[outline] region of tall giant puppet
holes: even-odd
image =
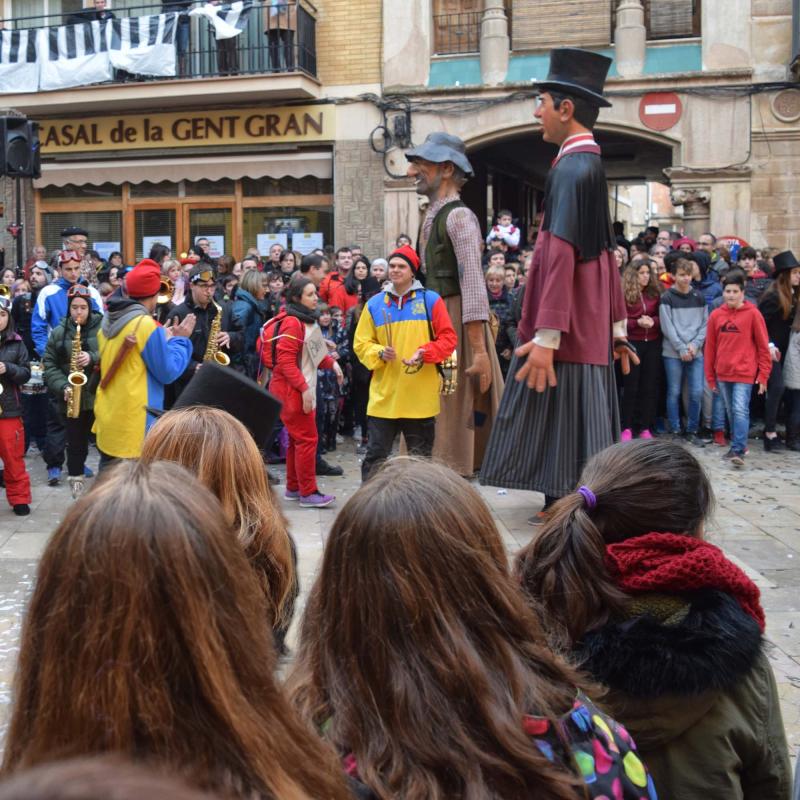
[[[417,194],[427,195],[430,202],[420,232],[417,248],[420,255],[427,286],[443,298],[458,337],[458,387],[455,393],[441,398],[441,412],[437,418],[433,456],[464,476],[470,476],[479,468],[487,442],[492,419],[499,405],[503,383],[502,373],[487,322],[489,318],[488,298],[481,265],[482,234],[476,216],[460,199],[461,186],[474,174],[463,141],[456,136],[442,132],[433,132],[423,143],[405,154],[409,162],[408,175],[414,179]]]
[[[626,307],[613,254],[614,240],[609,213],[607,184],[601,160],[601,151],[592,133],[600,108],[612,105],[601,95],[611,60],[596,53],[570,48],[552,50],[549,76],[539,87],[535,116],[541,122],[544,140],[560,146],[545,186],[544,213],[525,290],[522,321],[518,329],[518,346],[509,371],[517,378],[508,381],[492,431],[481,475],[481,483],[545,493],[545,508],[556,499],[574,491],[583,466],[591,456],[619,439],[619,419],[612,357],[621,356],[624,371],[632,355],[626,340]]]

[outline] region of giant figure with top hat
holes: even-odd
[[[615,244],[609,211],[607,183],[601,159],[601,151],[592,133],[600,108],[612,105],[601,95],[611,60],[599,54],[570,48],[552,50],[549,76],[539,86],[535,116],[541,122],[544,140],[560,146],[545,186],[544,212],[527,281],[516,352],[509,373],[517,379],[508,381],[493,428],[480,478],[483,484],[543,492],[546,506],[575,489],[582,468],[591,456],[619,439],[619,417],[612,359],[622,358],[623,371],[637,358],[626,340],[626,309],[619,274],[612,251]]]

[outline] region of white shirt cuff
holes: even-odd
[[[612,334],[615,339],[620,338],[627,338],[627,320],[621,320],[613,323],[612,330]]]
[[[542,328],[536,331],[536,333],[533,339],[533,343],[539,346],[550,349],[560,349],[561,332],[559,330]]]

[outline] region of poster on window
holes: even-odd
[[[149,254],[154,244],[161,244],[172,250],[172,240],[171,235],[158,235],[156,236],[146,236],[142,237],[142,252],[145,258],[149,257]]]
[[[109,260],[111,253],[121,251],[121,242],[94,242],[92,246],[94,250],[98,253],[101,259],[105,261]]]
[[[209,243],[209,256],[212,258],[220,258],[225,252],[225,239],[224,235],[210,235],[200,234],[194,237],[195,245],[194,249],[199,255],[199,251],[196,245],[197,241],[201,239],[206,239]]]
[[[257,249],[262,257],[266,257],[269,253],[270,248],[276,244],[281,246],[282,250],[288,249],[288,236],[284,233],[261,233],[257,235]]]
[[[319,232],[312,232],[310,233],[295,233],[292,238],[293,245],[293,249],[304,255],[309,253],[316,249],[323,249],[323,233]]]

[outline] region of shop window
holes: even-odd
[[[232,231],[232,212],[231,208],[213,209],[200,209],[190,208],[189,215],[189,224],[190,240],[193,244],[198,238],[205,237],[209,239],[211,257],[218,257],[224,254],[232,254],[240,251],[240,243],[233,242]]]
[[[147,257],[153,244],[160,242],[170,248],[174,253],[179,252],[180,243],[176,243],[176,209],[136,209],[135,214],[135,259],[137,263],[143,258]]]
[[[231,179],[224,179],[215,181],[203,179],[198,181],[183,181],[185,196],[197,196],[210,195],[214,196],[225,195],[233,195],[235,191],[235,182]]]
[[[178,183],[167,181],[157,182],[144,181],[136,184],[130,184],[130,198],[149,198],[178,197],[179,191],[179,187]]]
[[[121,211],[107,211],[87,212],[72,211],[68,212],[46,212],[41,214],[41,239],[48,252],[62,249],[61,231],[70,226],[77,226],[87,230],[89,247],[95,249],[99,243],[111,243],[115,246],[105,248],[111,250],[121,250],[122,215]]]
[[[83,185],[79,186],[71,184],[63,186],[46,186],[41,191],[41,199],[46,200],[83,200],[117,198],[121,197],[122,191],[121,186],[110,183],[105,183],[101,185]]]
[[[242,196],[250,197],[296,195],[326,195],[333,194],[333,179],[320,178],[310,175],[299,178],[285,176],[279,179],[271,177],[255,178],[242,178]]]
[[[331,243],[333,239],[333,208],[329,206],[307,207],[247,208],[243,210],[244,249],[253,246],[258,246],[258,234],[286,234],[289,248],[306,252],[318,246]],[[321,234],[322,240],[320,244],[318,237],[308,238],[304,234]],[[312,242],[314,246],[306,246]]]

